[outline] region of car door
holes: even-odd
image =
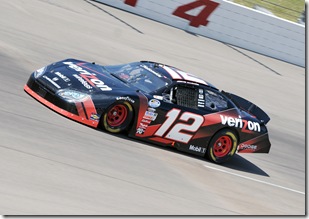
[[[178,90],[175,96],[176,100],[155,99],[155,98],[148,100],[148,104],[147,108],[143,114],[143,118],[138,123],[136,127],[136,132],[134,137],[142,138],[144,140],[149,141],[166,146],[173,146],[179,149],[189,150],[190,144],[194,140],[193,138],[205,121],[203,115],[204,108],[198,107],[199,101],[199,88],[183,89],[178,88]],[[193,149],[204,153],[206,149],[199,148],[197,149]],[[192,151],[194,146],[191,146]]]

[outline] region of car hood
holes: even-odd
[[[65,89],[72,89],[87,93],[103,93],[120,90],[132,90],[133,88],[116,78],[104,69],[102,66],[87,62],[74,59],[67,59],[52,64],[46,67],[46,71],[37,79],[43,84],[47,85],[55,91]]]

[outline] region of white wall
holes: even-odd
[[[158,21],[188,31],[211,38],[233,45],[243,48],[300,66],[305,67],[305,26],[259,12],[249,8],[241,6],[225,0],[96,0],[100,2]],[[197,7],[190,11],[184,12],[191,15],[198,15],[204,10],[210,9],[210,4],[214,4],[218,3],[218,5],[207,18],[208,22],[206,26],[201,25],[196,27],[190,25],[190,21],[172,14],[178,8],[189,3],[196,4],[203,4],[199,7]],[[134,7],[125,3],[135,3]]]

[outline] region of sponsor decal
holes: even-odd
[[[201,147],[192,145],[190,145],[189,150],[195,151],[196,152],[205,153],[206,152],[206,148]]]
[[[163,100],[163,96],[154,95],[153,98],[155,98],[159,100]]]
[[[42,77],[44,78],[50,82],[52,84],[59,89],[61,88],[58,84],[51,79],[45,75]]]
[[[139,128],[146,129],[148,126],[148,124],[145,124],[141,122],[139,126]]]
[[[51,79],[55,82],[59,80],[57,77],[55,77]]]
[[[138,128],[136,132],[136,134],[142,134],[140,135],[144,134],[145,130],[141,128]]]
[[[155,99],[151,99],[148,103],[149,106],[153,108],[156,108],[160,106],[161,104],[159,100]]]
[[[145,123],[141,122],[139,125],[139,127],[137,129],[136,134],[144,134],[144,133],[147,128],[149,123]]]
[[[244,150],[249,149],[254,151],[258,148],[257,147],[256,145],[242,144],[240,145],[239,146],[239,150]]]
[[[59,72],[55,72],[54,74],[56,75],[64,81],[66,82],[70,82],[70,79],[61,73]]]
[[[151,120],[144,119],[143,118],[141,122],[148,124],[152,123],[151,122]]]
[[[203,107],[201,108],[205,107],[204,93],[203,89],[199,89],[198,102],[198,107]]]
[[[203,100],[199,100],[198,103],[198,107],[202,107],[201,108],[205,107],[205,101]]]
[[[242,117],[237,118],[226,116],[224,116],[220,115],[221,121],[221,122],[223,125],[227,125],[231,127],[240,128],[243,130],[241,131],[245,131],[247,130],[259,132],[261,131],[260,125],[258,122],[254,122],[249,120],[249,121],[242,119],[240,118]]]
[[[153,108],[148,108],[148,111],[153,112],[155,112],[157,110]]]
[[[158,114],[156,112],[155,114],[155,109],[149,108],[147,109],[149,110],[153,110],[151,111],[146,111],[137,129],[136,134],[144,134],[145,131],[151,122],[155,120]]]
[[[144,134],[145,130],[146,130],[150,123],[156,119],[158,114],[156,112],[155,114],[155,109],[151,108],[148,108],[148,111],[146,111],[136,131],[136,134],[140,134],[140,135]]]
[[[96,77],[96,74],[88,72],[88,71],[77,65],[71,62],[62,62],[66,65],[68,65],[68,67],[75,70],[76,71],[80,73],[79,76],[83,78],[85,80],[92,86],[98,88],[103,91],[110,91],[113,89],[108,86],[102,81]]]
[[[90,120],[99,121],[99,117],[98,114],[92,113],[90,116]]]
[[[150,111],[146,111],[143,117],[143,119],[154,121],[156,120],[154,119],[156,119],[158,114]]]
[[[88,89],[92,89],[92,88],[88,83],[88,82],[83,79],[83,78],[76,74],[73,74],[74,77],[80,82],[81,82],[82,85]]]
[[[132,103],[135,103],[135,101],[129,97],[128,96],[126,97],[117,97],[116,100],[123,100],[128,101]]]

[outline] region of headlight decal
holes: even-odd
[[[78,91],[67,89],[63,90],[61,90],[57,92],[57,95],[63,99],[68,101],[69,102],[73,102],[80,101],[86,98],[86,97],[90,97],[86,94],[82,93]]]

